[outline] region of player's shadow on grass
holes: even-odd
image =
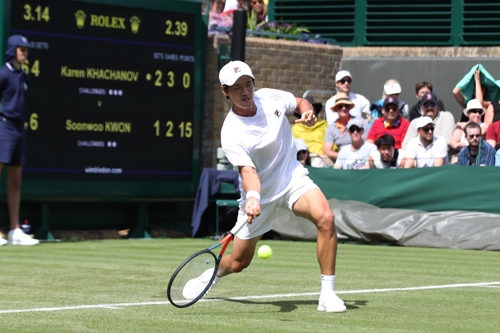
[[[227,298],[223,298],[224,301],[246,304],[256,305],[260,304],[267,305],[273,305],[281,308],[280,309],[279,312],[291,312],[297,309],[301,305],[313,306],[317,306],[318,302],[317,300],[311,300],[295,301],[291,300],[287,301],[269,301],[265,302],[246,300],[240,300]],[[347,310],[356,310],[363,306],[367,306],[367,301],[361,300],[344,300]]]

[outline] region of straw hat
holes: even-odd
[[[354,103],[350,101],[348,94],[347,94],[343,92],[338,92],[335,96],[335,103],[331,108],[331,110],[336,112],[335,108],[339,105],[347,105],[349,110],[353,108],[354,107]]]

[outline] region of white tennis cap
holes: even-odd
[[[393,83],[385,85],[384,86],[384,92],[388,95],[398,94],[401,93],[401,87],[399,83]]]
[[[240,77],[245,75],[249,76],[254,79],[255,79],[249,66],[245,63],[241,61],[231,61],[222,68],[219,73],[219,78],[221,85],[232,86]]]
[[[416,124],[417,129],[422,128],[429,124],[433,124],[435,127],[435,124],[433,120],[429,117],[425,116],[421,117],[419,117]]]
[[[341,80],[345,77],[348,77],[352,79],[352,77],[349,71],[345,70],[342,70],[338,72],[337,73],[335,78],[335,82],[337,82]]]

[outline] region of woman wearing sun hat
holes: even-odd
[[[338,119],[334,122],[328,125],[325,135],[325,140],[323,148],[323,154],[329,157],[334,163],[338,156],[340,149],[345,146],[351,144],[351,139],[346,128],[347,123],[353,118],[349,111],[354,107],[354,103],[351,102],[347,94],[343,92],[336,93],[335,103],[330,109],[338,114]],[[363,138],[365,141],[369,128],[368,123],[363,118],[364,130]]]

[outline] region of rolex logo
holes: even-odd
[[[76,23],[77,27],[81,29],[84,28],[86,15],[84,11],[80,10],[78,10],[75,14],[76,19]]]
[[[134,34],[137,34],[139,30],[139,26],[141,22],[139,18],[136,16],[130,17],[131,29]]]

